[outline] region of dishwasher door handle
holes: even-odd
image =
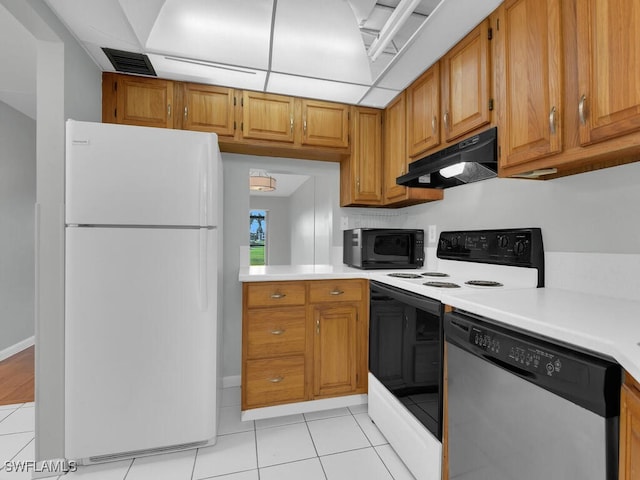
[[[534,373],[518,367],[509,363],[486,354],[481,352],[480,356],[489,362],[501,368],[521,377],[530,378],[528,379],[533,379],[537,376]]]

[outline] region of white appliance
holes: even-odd
[[[68,120],[66,128],[65,303],[65,458],[90,463],[215,443],[220,395],[221,270],[222,169],[216,134],[83,122]]]

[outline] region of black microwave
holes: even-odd
[[[349,266],[364,269],[388,269],[421,268],[424,263],[424,231],[416,229],[398,229],[358,228],[344,231],[343,256],[343,263]]]

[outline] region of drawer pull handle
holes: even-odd
[[[271,294],[271,298],[274,299],[281,299],[285,297],[286,295],[287,294],[277,293],[273,293],[275,294]]]
[[[553,135],[557,134],[556,133],[556,113],[557,111],[555,106],[553,106],[550,112],[549,117],[549,123],[550,133]]]
[[[273,335],[281,335],[285,333],[285,330],[283,329],[275,329],[277,330],[272,330],[271,333]]]
[[[284,377],[280,376],[276,376],[278,377],[271,378],[270,377],[269,382],[274,383],[279,383],[283,381],[284,379]]]
[[[336,289],[329,292],[330,295],[334,295],[335,296],[344,294],[344,291]]]

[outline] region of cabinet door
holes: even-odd
[[[623,384],[621,393],[620,436],[619,475],[620,480],[640,480],[640,399],[639,392],[634,388]]]
[[[116,123],[131,125],[171,128],[173,127],[173,99],[174,85],[172,81],[123,75],[117,78],[116,92],[117,90],[117,98]]]
[[[562,148],[561,121],[562,61],[560,19],[560,0],[512,0],[506,2],[501,10],[502,25],[496,35],[497,47],[496,71],[500,73],[497,81],[501,155],[501,166],[511,166],[560,152]]]
[[[358,308],[356,304],[336,304],[332,305],[318,305],[314,307],[313,313],[314,345],[314,396],[318,397],[353,392],[357,389],[357,358],[356,331]]]
[[[440,64],[436,63],[407,89],[407,140],[408,156],[413,157],[440,144],[439,122],[440,114]]]
[[[234,136],[234,92],[231,88],[185,83],[184,91],[183,129],[210,132],[216,133],[221,136]]]
[[[378,205],[382,203],[382,128],[381,124],[382,110],[368,108],[354,108],[353,125],[354,138],[351,159],[350,179],[354,203],[363,204]]]
[[[405,94],[403,93],[394,100],[386,109],[384,115],[385,120],[384,125],[384,150],[383,154],[384,174],[384,195],[385,203],[389,203],[406,198],[406,187],[396,184],[396,178],[406,173],[407,169],[408,159],[406,153],[406,107]]]
[[[242,104],[243,118],[242,134],[245,139],[270,140],[289,143],[294,143],[294,98],[292,97],[254,92],[244,91]]]
[[[576,3],[578,43],[578,75],[580,99],[576,99],[580,118],[580,140],[583,145],[601,141],[631,132],[640,130],[640,89],[637,84],[640,76],[640,4],[637,0],[581,0]]]
[[[303,99],[301,102],[302,114],[302,125],[303,129],[301,142],[303,145],[329,147],[347,148],[349,145],[349,113],[350,107],[346,105],[340,104]]]
[[[488,20],[483,22],[477,27],[442,58],[442,115],[445,141],[450,141],[481,126],[490,122],[490,79],[491,75],[490,66],[489,24]]]

